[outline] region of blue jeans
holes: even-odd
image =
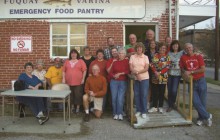
[[[193,102],[194,106],[196,109],[198,113],[199,118],[197,119],[203,120],[207,120],[210,116],[211,115],[207,112],[206,108],[206,104],[207,90],[207,86],[206,81],[204,77],[200,78],[199,80],[193,81]]]
[[[134,93],[136,108],[136,112],[141,112],[143,114],[147,112],[147,99],[149,87],[149,79],[146,79],[141,81],[135,80],[134,83]]]
[[[113,115],[119,115],[121,114],[122,116],[123,112],[123,107],[125,98],[125,94],[127,87],[127,81],[121,81],[115,80],[111,80],[110,85],[112,96],[112,103],[113,111]]]
[[[180,79],[181,79],[181,76],[173,76],[169,75],[168,80],[168,103],[169,107],[173,108],[176,101],[177,91]]]
[[[29,106],[31,110],[36,117],[40,111],[46,112],[45,111],[47,110],[45,106],[44,101],[43,102],[44,98],[42,97],[29,97],[21,96],[17,96],[16,99],[20,102],[28,106],[28,108]]]

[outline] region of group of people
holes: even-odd
[[[171,37],[166,37],[165,43],[155,42],[154,31],[150,29],[146,31],[146,40],[144,43],[138,42],[135,34],[130,34],[129,39],[130,43],[124,47],[116,46],[112,37],[107,38],[108,47],[103,50],[99,48],[96,52],[96,58],[91,55],[89,46],[84,48],[84,56],[80,57],[79,52],[73,48],[69,54],[69,59],[65,61],[63,65],[61,63],[61,59],[57,57],[54,61],[54,65],[49,68],[47,72],[42,70],[42,66],[38,66],[43,63],[37,62],[37,69],[33,72],[33,64],[29,63],[25,63],[25,73],[20,74],[19,79],[26,81],[26,88],[37,89],[47,83],[50,89],[54,84],[64,83],[70,86],[71,94],[71,106],[72,112],[78,113],[80,110],[80,106],[83,105],[85,113],[83,120],[87,122],[90,118],[90,112],[92,111],[97,118],[100,118],[105,108],[106,102],[111,101],[113,119],[118,120],[123,120],[123,111],[126,94],[128,78],[128,75],[134,78],[134,94],[136,109],[136,117],[140,116],[144,119],[147,118],[147,113],[164,112],[163,107],[164,97],[166,86],[168,87],[168,107],[165,112],[171,112],[175,107],[176,98],[178,86],[181,78],[181,74],[185,75],[186,77],[193,76],[193,100],[194,106],[198,112],[198,117],[197,124],[201,125],[206,121],[208,126],[211,126],[212,120],[212,115],[206,111],[206,100],[207,88],[204,76],[205,64],[202,56],[194,53],[192,44],[186,43],[184,47],[184,52],[181,48],[178,40],[172,40]],[[41,124],[49,120],[44,116],[45,106],[45,100],[38,98],[33,106],[31,97],[19,97],[18,100],[30,106],[36,117],[39,118],[39,123]],[[94,103],[92,109],[90,109],[90,102]]]
[[[54,85],[62,82],[62,63],[61,59],[58,58],[54,60],[54,65],[49,68],[47,72],[43,69],[44,64],[42,59],[40,59],[36,61],[36,69],[34,69],[34,65],[30,62],[25,63],[24,67],[25,71],[19,75],[18,80],[24,81],[25,85],[25,89],[31,89],[33,90],[44,89],[48,88],[49,90]],[[34,115],[38,120],[41,125],[45,123],[45,122],[49,120],[48,111],[48,105],[47,107],[48,102],[47,98],[43,97],[30,97],[22,96],[18,96],[15,98],[19,101],[19,105],[20,117],[24,117],[25,115],[25,106],[27,106],[30,108]]]

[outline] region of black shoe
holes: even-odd
[[[89,122],[90,118],[89,114],[85,114],[84,118],[82,119],[86,122]]]
[[[38,120],[40,125],[42,125],[49,120],[49,117],[44,118],[46,119],[40,119]]]
[[[19,118],[24,118],[25,116],[24,112],[21,111],[19,114]]]

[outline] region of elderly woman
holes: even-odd
[[[132,73],[135,77],[134,86],[134,93],[136,108],[136,117],[142,115],[142,118],[146,119],[147,115],[146,116],[147,110],[147,99],[149,87],[149,76],[148,72],[149,64],[149,60],[147,56],[145,54],[144,56],[145,49],[144,44],[140,42],[139,42],[135,44],[135,49],[137,53],[131,56],[130,59],[129,63],[130,65],[130,69]]]
[[[19,102],[25,104],[27,106],[29,106],[33,113],[36,117],[41,125],[46,122],[49,118],[47,117],[43,114],[46,110],[46,107],[44,105],[43,98],[39,97],[30,97],[18,96],[16,97]],[[30,62],[29,62],[24,65],[25,72],[21,74],[20,75],[18,79],[19,80],[21,80],[25,82],[25,88],[27,89],[38,90],[41,85],[42,87],[42,81],[36,77],[37,76],[32,75],[33,68],[33,64]]]
[[[44,63],[42,62],[44,61],[40,59],[36,61],[36,68],[37,69],[33,70],[32,75],[34,75],[43,82],[44,85],[42,86],[46,85],[46,79],[45,78],[46,70],[43,69]],[[44,86],[43,88],[45,88]]]
[[[86,74],[86,70],[87,70],[85,62],[81,59],[80,60],[80,56],[77,50],[76,49],[72,49],[69,54],[69,60],[66,60],[63,67],[63,78],[62,82],[67,84],[70,86],[72,103],[72,111],[75,111],[75,113],[79,113],[80,105],[82,105],[82,99],[83,95],[82,84],[84,84],[84,82]],[[76,110],[75,108],[76,105]]]
[[[165,89],[167,83],[169,66],[170,66],[170,59],[168,55],[166,53],[167,48],[165,44],[160,44],[159,47],[159,53],[155,54],[152,60],[151,64],[151,68],[153,73],[152,78],[152,91],[153,107],[147,112],[151,113],[159,111],[161,113],[163,113],[163,105]],[[159,109],[157,108],[158,106],[159,108]],[[159,101],[159,106],[158,104]]]
[[[118,52],[119,58],[117,61],[113,61],[113,63],[109,74],[112,78],[110,82],[110,86],[112,95],[112,99],[113,115],[115,120],[123,120],[123,109],[125,94],[127,87],[127,73],[128,75],[130,71],[129,68],[129,60],[124,58],[126,57],[126,50],[122,48],[120,48]]]
[[[180,45],[178,40],[174,40],[173,42],[172,40],[170,51],[168,54],[170,58],[171,63],[170,68],[168,74],[169,72],[168,81],[168,101],[169,109],[168,107],[167,112],[171,112],[174,107],[176,101],[177,91],[180,79],[181,79],[181,70],[179,66],[179,62],[182,55],[183,55],[183,51],[181,51]]]

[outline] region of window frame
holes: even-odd
[[[70,34],[71,24],[74,25],[74,24],[79,25],[84,25],[85,29],[85,44],[84,46],[78,45],[71,45],[74,46],[78,46],[83,47],[87,46],[87,36],[88,38],[87,29],[87,24],[85,23],[64,23],[60,22],[60,24],[67,24],[67,56],[53,56],[53,31],[52,33],[53,29],[53,24],[59,24],[59,22],[52,22],[54,23],[50,23],[50,58],[54,59],[54,58],[58,57],[64,59],[70,58],[69,57],[69,53],[71,50],[70,51],[71,46],[70,41],[70,36],[73,35],[74,35],[74,34]],[[82,34],[76,34],[77,35],[84,35]]]

